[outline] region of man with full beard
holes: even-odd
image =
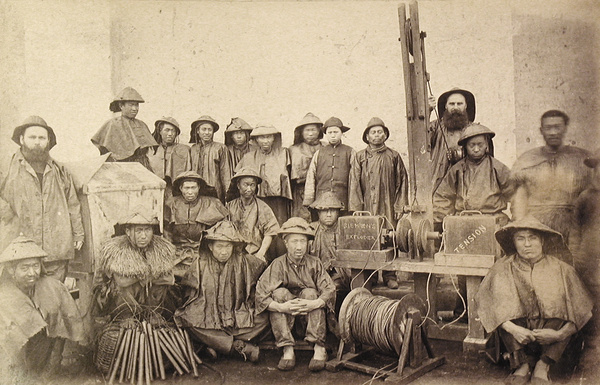
[[[50,157],[49,151],[56,143],[56,137],[52,128],[39,116],[31,116],[13,131],[12,140],[22,147],[13,156],[6,177],[0,181],[0,204],[2,213],[0,231],[8,239],[15,238],[19,233],[31,239],[48,254],[44,265],[47,274],[63,282],[67,271],[68,261],[74,258],[74,249],[81,249],[84,239],[84,234],[79,203],[71,175],[65,168]]]
[[[431,156],[432,162],[432,180],[434,181],[432,194],[435,192],[446,174],[448,169],[462,158],[461,147],[458,143],[464,129],[467,125],[474,121],[476,108],[474,95],[465,89],[453,88],[440,96],[437,102],[438,111],[441,120],[433,121],[430,127],[430,133],[432,152]],[[490,149],[492,155],[494,150]]]

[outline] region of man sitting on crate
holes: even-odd
[[[499,225],[502,226],[508,223],[508,217],[502,211],[506,209],[512,190],[509,183],[510,171],[508,167],[493,157],[493,150],[492,138],[496,135],[493,131],[479,123],[473,123],[465,128],[458,142],[466,156],[450,168],[441,182],[433,197],[434,228],[442,231],[442,222],[445,216],[455,214],[467,210],[473,210],[478,211],[485,215],[497,216]],[[466,299],[466,279],[460,275],[458,282],[460,295]],[[458,316],[465,313],[462,299],[457,298],[454,314]]]
[[[511,368],[516,369],[507,379],[506,383],[525,384],[532,375],[531,383],[537,384],[549,383],[548,376],[549,366],[560,359],[573,335],[584,326],[591,317],[593,303],[588,293],[573,268],[552,255],[548,254],[548,250],[556,250],[565,247],[561,234],[544,225],[533,217],[528,216],[520,220],[510,223],[495,233],[496,239],[507,255],[493,266],[482,282],[475,298],[478,312],[482,324],[487,332],[497,330],[508,351]]]
[[[45,276],[42,261],[48,254],[32,240],[22,236],[13,240],[0,256],[0,342],[0,377],[8,383],[20,382],[24,373],[45,373],[49,374],[60,366],[65,339],[76,341],[83,341],[83,323],[77,305],[64,285],[57,280]]]
[[[175,301],[170,295],[172,286],[175,282],[173,271],[176,261],[175,246],[159,235],[159,223],[157,217],[148,217],[140,208],[123,220],[119,221],[115,227],[115,236],[103,244],[96,264],[95,279],[95,287],[98,315],[107,317],[109,321],[126,319],[133,316],[140,319],[150,319],[155,315],[170,318],[171,313],[176,307]]]
[[[176,321],[178,325],[188,328],[195,337],[210,348],[221,354],[228,354],[236,352],[251,362],[259,361],[260,348],[250,342],[260,336],[268,326],[268,317],[266,313],[255,314],[255,286],[258,278],[266,266],[265,262],[246,252],[244,248],[245,243],[231,221],[221,221],[205,232],[200,250],[200,256],[181,283],[185,288],[185,305],[176,311]]]
[[[283,355],[278,364],[278,369],[284,371],[292,370],[295,366],[294,341],[292,329],[299,316],[305,317],[306,321],[299,332],[305,334],[305,341],[314,344],[314,355],[309,364],[310,371],[323,370],[327,357],[325,345],[327,312],[333,313],[336,293],[335,285],[319,259],[308,254],[308,241],[315,237],[308,223],[303,218],[293,217],[283,224],[279,233],[283,239],[288,252],[273,261],[259,278],[256,289],[256,311],[260,314],[268,310],[272,330],[278,347],[283,347]]]

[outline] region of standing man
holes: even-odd
[[[217,122],[211,116],[202,116],[191,123],[190,143],[194,143],[191,149],[191,154],[187,169],[198,173],[208,185],[212,187],[217,191],[217,195],[221,202],[225,202],[225,194],[229,185],[232,171],[230,168],[228,148],[223,144],[213,141],[214,135],[219,129]]]
[[[313,156],[322,146],[320,140],[323,136],[322,127],[323,125],[319,118],[309,112],[304,117],[298,126],[294,129],[294,140],[293,145],[289,148],[291,159],[291,169],[290,176],[292,183],[292,193],[293,197],[292,208],[292,216],[302,218],[310,222],[311,216],[307,208],[303,206],[306,175]]]
[[[253,129],[247,122],[237,116],[231,120],[224,133],[225,139],[225,145],[228,147],[230,167],[232,174],[236,169],[237,165],[243,156],[247,153],[257,148],[256,145],[250,141],[250,134]]]
[[[294,338],[291,332],[297,317],[306,317],[306,325],[301,332],[307,342],[314,344],[314,354],[309,364],[310,371],[319,371],[324,368],[327,357],[325,345],[326,331],[326,312],[334,312],[335,300],[335,285],[319,259],[308,254],[308,242],[314,235],[308,223],[303,219],[293,217],[283,224],[279,233],[284,240],[287,253],[279,257],[270,264],[259,279],[256,288],[256,310],[258,314],[268,311],[272,330],[278,347],[283,348],[283,354],[277,366],[279,370],[288,371],[295,367]]]
[[[323,193],[327,191],[333,191],[337,198],[342,202],[343,206],[342,212],[346,213],[349,207],[348,200],[349,177],[356,153],[353,148],[342,143],[342,135],[351,128],[344,126],[340,118],[332,117],[327,119],[323,127],[323,131],[328,144],[315,152],[310,164],[306,177],[305,191],[304,196],[304,206],[309,206]]]
[[[190,154],[190,148],[184,144],[178,143],[178,138],[181,132],[178,122],[173,117],[163,117],[155,122],[155,129],[152,135],[159,145],[154,150],[150,151],[149,159],[152,170],[155,174],[167,182],[167,186],[165,193],[166,201],[172,194],[172,182],[178,175],[187,170],[185,165],[189,162]]]
[[[56,144],[56,137],[52,128],[39,116],[31,116],[13,131],[12,140],[22,147],[13,156],[6,176],[0,185],[0,195],[11,210],[4,210],[3,226],[3,235],[15,237],[20,233],[30,238],[48,254],[45,265],[47,274],[63,282],[68,269],[68,261],[74,258],[74,250],[81,249],[84,239],[84,233],[79,203],[71,175],[65,168],[50,157],[49,152]]]
[[[259,259],[266,262],[266,255],[274,238],[279,230],[279,224],[271,208],[260,199],[256,197],[258,190],[262,180],[256,171],[250,168],[243,168],[237,172],[232,179],[228,194],[231,200],[225,205],[229,212],[230,219],[235,225],[246,244],[245,249],[249,254],[253,255]],[[269,262],[276,258],[278,255],[269,255]]]
[[[237,170],[244,168],[251,168],[257,171],[262,181],[259,185],[257,196],[267,204],[273,211],[279,223],[285,222],[290,216],[290,203],[292,199],[292,195],[289,174],[289,170],[291,162],[288,150],[282,146],[281,132],[272,126],[258,126],[252,131],[251,136],[257,142],[257,149],[249,152],[245,155],[237,166]]]
[[[574,208],[574,203],[580,193],[589,186],[592,170],[584,165],[584,161],[590,154],[586,151],[578,147],[563,145],[569,122],[568,114],[558,110],[549,110],[542,115],[540,131],[547,145],[527,151],[518,158],[511,171],[511,177],[514,181],[516,190],[513,197],[511,210],[514,218],[518,219],[530,214],[546,225],[562,234],[571,248],[577,241],[572,239],[571,229],[575,227]]]
[[[395,229],[397,220],[401,218],[404,212],[404,206],[408,204],[408,176],[403,162],[399,153],[387,147],[384,142],[389,138],[389,130],[381,119],[374,117],[369,122],[363,134],[363,141],[369,145],[357,153],[350,180],[350,211],[368,211],[373,215],[378,215],[386,217],[390,226]],[[394,271],[383,271],[384,282],[389,288],[394,289],[399,288]]]
[[[0,274],[0,358],[0,378],[8,383],[22,383],[23,374],[50,374],[60,367],[65,339],[81,342],[84,338],[83,323],[77,305],[64,285],[43,275],[42,260],[48,254],[31,240],[19,235],[4,251],[0,256],[0,270],[4,270],[4,274]]]
[[[112,118],[101,127],[91,139],[92,143],[98,147],[101,154],[111,152],[110,158],[116,161],[123,162],[139,162],[151,171],[149,160],[147,154],[150,148],[158,145],[152,136],[147,126],[143,121],[136,119],[139,109],[139,103],[144,103],[144,100],[136,90],[130,87],[126,87],[113,99],[108,108],[113,112],[121,112],[121,116]]]
[[[437,109],[441,117],[440,120],[433,121],[430,126],[430,132],[432,151],[431,155],[432,163],[433,193],[438,187],[449,168],[463,157],[458,142],[465,127],[469,124],[474,121],[475,117],[476,108],[474,95],[465,89],[454,88],[440,95],[437,104]]]

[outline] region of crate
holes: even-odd
[[[338,218],[339,226],[339,233],[338,248],[349,250],[381,250],[381,234],[384,223],[384,218],[380,216],[362,215],[353,215]]]

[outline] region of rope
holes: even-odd
[[[352,313],[348,317],[349,324],[352,337],[360,343],[375,347],[382,352],[392,354],[399,354],[399,349],[403,340],[406,327],[406,320],[403,319],[396,329],[393,318],[400,303],[398,300],[393,300],[380,296],[371,296],[356,303]],[[399,340],[400,346],[395,346],[395,340]]]

